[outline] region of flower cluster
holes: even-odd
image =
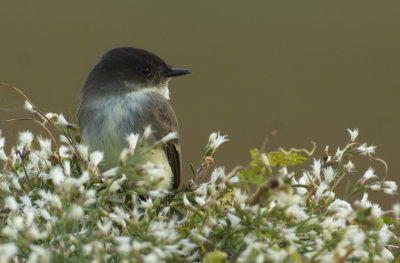
[[[79,260],[85,262],[333,262],[390,262],[400,255],[400,204],[395,204],[392,210],[386,212],[378,205],[369,200],[368,192],[396,193],[397,186],[395,182],[385,180],[386,175],[380,177],[372,167],[361,173],[352,188],[342,196],[337,196],[336,187],[350,174],[357,176],[352,158],[357,155],[366,156],[373,163],[383,163],[374,156],[375,146],[357,142],[358,130],[349,130],[351,140],[333,155],[329,154],[327,147],[321,159],[315,158],[309,169],[296,169],[296,164],[306,162],[311,156],[300,156],[299,150],[271,152],[251,151],[252,162],[245,167],[239,166],[228,172],[220,166],[214,169],[208,179],[172,192],[160,186],[164,180],[163,167],[148,163],[140,163],[140,156],[160,147],[169,140],[176,138],[176,134],[170,134],[150,146],[145,139],[148,134],[127,136],[127,145],[121,154],[121,162],[119,166],[107,171],[101,171],[101,163],[104,155],[100,152],[92,152],[75,137],[71,135],[70,129],[76,126],[67,121],[61,114],[47,114],[47,121],[56,124],[62,133],[61,144],[56,146],[51,140],[33,136],[30,132],[21,132],[17,143],[8,156],[4,151],[5,139],[0,135],[0,159],[4,167],[0,177],[0,197],[3,205],[0,209],[0,262],[70,262]],[[214,132],[210,137],[199,168],[204,173],[211,167],[204,163],[227,138]],[[361,200],[349,201],[358,192],[364,192]]]

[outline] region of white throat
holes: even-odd
[[[146,95],[150,92],[154,92],[154,91],[159,93],[168,100],[170,100],[170,94],[168,86],[168,82],[166,82],[165,86],[159,87],[152,86],[146,87],[134,92],[130,93],[131,94],[135,94],[140,97],[142,95]],[[124,86],[125,85],[128,87],[134,85],[134,84],[128,82],[124,82]]]

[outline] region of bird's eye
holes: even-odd
[[[142,74],[146,75],[150,74],[151,70],[149,66],[144,66],[139,69],[139,70]]]

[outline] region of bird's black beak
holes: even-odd
[[[191,73],[191,71],[190,70],[175,68],[171,68],[169,72],[166,73],[166,76],[169,77],[174,77],[182,75],[185,75]]]

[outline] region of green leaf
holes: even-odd
[[[217,250],[216,251],[210,252],[205,255],[203,259],[203,262],[206,263],[221,263],[225,262],[227,258],[227,254],[224,252]]]
[[[292,152],[292,153],[275,152],[271,152],[267,154],[267,155],[269,159],[271,166],[281,167],[284,166],[289,166],[303,163],[307,161],[309,157],[306,157],[300,154]]]
[[[257,186],[260,186],[264,184],[265,180],[265,179],[261,174],[255,173],[250,173],[248,176],[248,178],[249,182]]]
[[[195,169],[192,163],[189,164],[192,174],[195,175],[196,174],[195,171]]]
[[[250,154],[252,159],[254,160],[258,159],[259,155],[259,150],[256,148],[254,148],[250,150]]]
[[[386,224],[392,224],[393,223],[393,219],[391,218],[386,217],[382,217],[383,222]]]

